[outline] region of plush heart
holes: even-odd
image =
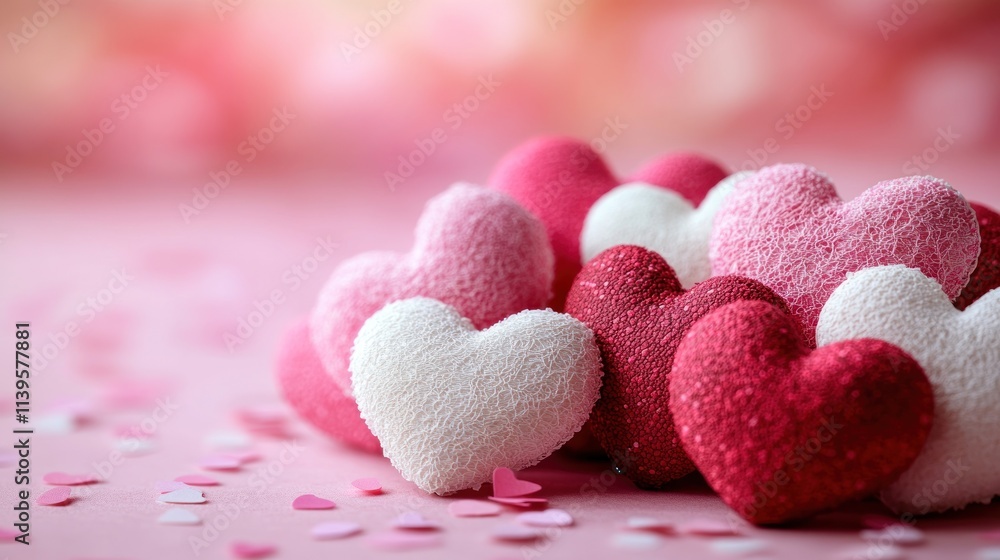
[[[490,481],[496,466],[517,470],[535,464],[571,438],[583,426],[599,394],[601,375],[600,355],[590,331],[574,318],[548,310],[520,312],[481,332],[453,307],[429,298],[416,298],[390,304],[370,318],[358,334],[351,359],[355,395],[363,418],[381,442],[386,455],[403,476],[427,492],[444,494],[481,485]]]
[[[784,306],[780,298],[760,283],[740,277],[714,277],[685,293],[670,266],[656,253],[637,246],[619,246],[608,250],[586,265],[576,279],[567,301],[567,311],[592,329],[603,357],[605,375],[600,399],[593,413],[591,424],[596,436],[619,470],[642,488],[656,489],[695,470],[694,466],[684,452],[668,409],[669,395],[667,389],[676,350],[689,327],[712,310],[737,300],[758,299]]]
[[[303,418],[328,435],[351,446],[370,452],[379,452],[381,447],[360,416],[357,405],[341,388],[324,369],[310,338],[308,321],[302,320],[288,330],[280,346],[276,368],[279,385],[285,399]]]
[[[919,364],[902,350],[886,342],[870,339],[844,341],[811,351],[793,317],[768,303],[743,301],[727,305],[699,321],[690,330],[678,349],[670,382],[670,404],[684,447],[708,482],[739,515],[756,524],[775,524],[805,517],[875,493],[896,480],[918,455],[931,428],[934,402],[931,387]]]
[[[910,469],[882,494],[883,501],[894,510],[914,514],[943,511],[977,502],[987,503],[1000,492],[1000,438],[996,435],[1000,421],[1000,290],[991,291],[962,312],[954,308],[938,283],[914,269],[896,266],[869,269],[854,274],[836,290],[823,309],[817,332],[819,341],[824,344],[848,338],[869,337],[885,340],[910,353],[924,368],[934,388],[936,406],[934,428],[923,452]]]
[[[750,176],[750,172],[740,172],[725,179],[712,189],[701,205],[696,208],[682,196],[670,190],[643,183],[633,183],[615,188],[596,202],[588,213],[581,238],[583,262],[588,262],[601,252],[617,245],[638,245],[656,252],[665,258],[675,271],[685,290],[711,277],[711,265],[709,261],[709,242],[716,212],[738,183]]]
[[[543,226],[537,219],[506,195],[489,189],[459,184],[430,200],[417,226],[414,250],[405,255],[383,252],[367,253],[344,262],[335,271],[324,287],[311,317],[310,328],[312,340],[329,376],[350,396],[351,390],[348,366],[351,345],[365,320],[388,303],[417,296],[434,298],[454,306],[478,328],[485,328],[510,315],[523,310],[543,307],[550,297],[553,274],[553,257]]]
[[[806,329],[807,343],[815,342],[815,327],[822,306],[848,273],[874,266],[900,264],[918,268],[941,282],[950,298],[956,298],[968,282],[980,250],[979,228],[973,210],[961,195],[945,182],[929,177],[909,177],[881,182],[850,202],[842,202],[827,178],[806,165],[778,165],[762,169],[739,185],[717,213],[709,252],[714,275],[740,274],[762,281],[787,300],[790,308]]]
[[[989,208],[972,202],[972,207],[976,213],[980,228],[981,250],[977,266],[971,277],[969,283],[955,302],[956,308],[964,310],[975,301],[993,289],[1000,287],[1000,215]]]
[[[700,205],[712,189],[729,175],[725,168],[720,164],[699,154],[687,152],[680,152],[665,155],[649,163],[628,178],[627,182],[640,182],[667,188],[682,196],[694,206]]]

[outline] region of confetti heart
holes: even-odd
[[[671,534],[675,534],[675,528],[674,524],[653,518],[643,517],[631,517],[622,525],[622,529],[638,531],[647,531],[656,533]]]
[[[494,527],[491,534],[494,539],[502,541],[525,542],[537,540],[544,535],[536,529],[519,525],[509,524],[504,524]]]
[[[537,512],[526,512],[518,515],[517,521],[526,525],[538,527],[568,527],[573,525],[574,521],[571,515],[566,511],[559,509],[548,509],[548,510]]]
[[[459,500],[449,504],[448,509],[449,513],[455,517],[486,517],[499,515],[502,511],[500,507],[489,502],[477,500]]]
[[[193,488],[187,487],[162,494],[156,500],[162,503],[185,504],[201,504],[207,501],[202,492]]]
[[[724,306],[693,325],[678,349],[670,382],[670,405],[683,445],[709,484],[743,518],[755,524],[774,524],[802,518],[872,494],[892,483],[918,456],[930,431],[934,410],[933,391],[920,365],[899,348],[875,339],[850,340],[810,350],[799,327],[788,313],[765,302],[743,301]]]
[[[492,477],[493,496],[499,498],[517,498],[532,494],[541,490],[541,485],[531,482],[518,479],[515,473],[511,469],[503,467],[499,467],[494,469]]]
[[[89,474],[79,475],[75,475],[59,472],[46,473],[43,477],[43,481],[48,484],[53,485],[64,485],[69,486],[91,484],[99,481],[95,476]]]
[[[157,520],[158,523],[170,525],[196,525],[200,524],[202,520],[198,515],[182,508],[172,508],[164,512]]]
[[[676,526],[676,531],[680,534],[711,537],[728,536],[738,535],[740,533],[730,524],[721,520],[707,519],[696,519],[682,523]]]
[[[247,559],[255,559],[268,557],[276,553],[277,549],[274,545],[269,544],[255,543],[239,541],[231,543],[230,548],[232,555],[238,558]]]
[[[313,527],[310,532],[313,537],[319,540],[329,540],[340,539],[356,535],[362,532],[362,528],[358,523],[333,521],[335,522],[327,522],[319,524]]]
[[[184,475],[176,477],[174,481],[193,486],[214,486],[220,483],[216,480],[206,476],[195,474],[190,475]]]
[[[438,535],[430,534],[419,534],[395,532],[388,532],[374,535],[367,540],[367,543],[374,548],[387,551],[401,551],[412,550],[435,547],[441,545],[442,541]]]
[[[211,455],[203,459],[200,464],[201,469],[216,471],[227,471],[238,470],[243,464],[241,458],[234,455]]]
[[[335,508],[335,503],[327,499],[321,498],[311,494],[305,494],[297,497],[293,500],[292,505],[293,509],[300,510],[327,510]]]
[[[516,507],[527,508],[546,504],[549,500],[542,498],[499,498],[494,496],[490,496],[486,499],[499,503]]]
[[[70,488],[65,486],[60,486],[49,490],[43,493],[37,498],[36,503],[42,506],[59,506],[66,505],[70,502],[71,494]]]
[[[394,523],[394,527],[398,529],[423,531],[426,530],[438,530],[442,527],[438,523],[424,518],[419,512],[405,512],[397,517]]]
[[[382,487],[380,482],[375,478],[361,478],[354,480],[351,484],[357,489],[370,494],[382,493]]]

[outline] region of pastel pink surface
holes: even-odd
[[[54,506],[65,505],[69,502],[71,495],[70,487],[60,486],[44,492],[37,498],[36,503],[43,506]]]
[[[324,286],[310,320],[310,335],[327,373],[345,392],[350,393],[351,381],[349,367],[350,353],[357,333],[368,318],[388,303],[419,296],[436,299],[454,307],[478,329],[483,329],[519,311],[544,307],[551,292],[553,268],[552,252],[541,223],[508,195],[485,188],[459,183],[429,201],[416,227],[414,248],[407,254],[383,252],[364,253],[341,263]],[[309,388],[319,394],[316,399],[335,399],[328,386],[309,384]]]
[[[507,154],[496,166],[489,181],[490,186],[508,194],[541,220],[545,227],[555,256],[555,277],[551,307],[560,311],[572,281],[581,266],[580,236],[587,213],[595,201],[619,184],[606,165],[602,157],[586,143],[570,138],[555,137],[536,139],[523,144]]]
[[[651,161],[630,176],[626,182],[642,182],[670,189],[682,196],[697,207],[713,187],[728,176],[729,172],[719,163],[696,153],[686,152],[678,152],[665,155]]]
[[[325,510],[334,509],[336,505],[333,501],[323,498],[318,497],[312,494],[305,494],[297,497],[293,500],[292,505],[293,509],[300,510]]]
[[[374,453],[380,452],[381,448],[378,441],[361,418],[357,405],[327,373],[317,354],[309,333],[309,320],[303,319],[287,330],[280,345],[276,368],[279,385],[284,397],[300,415],[314,426],[335,439],[362,450]]]
[[[541,490],[541,485],[528,481],[518,479],[516,475],[511,469],[503,467],[499,467],[494,470],[492,483],[493,487],[493,497],[500,498],[520,498],[527,495],[535,493]]]
[[[960,194],[944,181],[928,177],[908,177],[881,182],[848,203],[841,200],[831,182],[816,170],[800,163],[768,166],[740,184],[717,213],[710,250],[713,275],[742,275],[761,281],[786,299],[794,315],[805,326],[807,342],[815,345],[815,329],[822,306],[849,273],[875,266],[899,264],[918,269],[938,281],[952,300],[958,297],[976,266],[980,248],[979,228],[974,210]]]

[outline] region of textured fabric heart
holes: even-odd
[[[474,487],[490,481],[495,467],[502,466],[517,470],[536,464],[572,437],[583,426],[599,394],[601,379],[600,355],[591,332],[575,318],[548,310],[520,312],[481,332],[454,308],[433,299],[416,298],[390,304],[370,318],[359,332],[350,361],[355,394],[361,415],[382,444],[384,453],[405,478],[427,492],[443,494]]]
[[[309,333],[308,320],[302,320],[287,331],[279,349],[276,370],[280,388],[286,401],[305,419],[328,435],[351,446],[370,452],[379,452],[381,447],[360,416],[356,403],[334,382],[326,371],[316,352]]]
[[[955,302],[956,307],[963,310],[988,292],[1000,286],[1000,214],[983,205],[972,203],[971,205],[976,214],[980,229],[981,245],[981,250],[977,266],[972,275],[969,282]]]
[[[350,396],[351,392],[349,365],[351,346],[364,321],[388,303],[417,296],[437,299],[455,307],[478,328],[485,328],[510,315],[523,310],[543,307],[550,297],[553,274],[552,253],[542,224],[510,197],[490,189],[459,184],[431,200],[417,224],[414,249],[406,255],[386,252],[365,253],[341,263],[324,286],[310,320],[311,338],[329,377]],[[331,395],[333,387],[314,380],[310,387],[314,392]]]
[[[902,350],[884,341],[865,339],[844,341],[811,351],[793,317],[768,303],[743,301],[727,305],[695,323],[678,349],[670,382],[670,405],[684,447],[708,482],[737,513],[754,524],[774,524],[799,519],[878,492],[897,479],[916,459],[931,428],[934,406],[931,386],[918,363]]]
[[[815,328],[822,306],[849,273],[875,266],[901,264],[920,269],[940,282],[951,299],[958,297],[975,268],[980,249],[980,238],[976,215],[964,198],[946,182],[930,177],[908,177],[881,182],[850,202],[842,202],[829,180],[811,167],[796,164],[766,167],[738,186],[716,215],[710,250],[713,275],[738,274],[759,280],[781,295],[804,327],[808,343],[815,343]]]
[[[685,293],[670,266],[656,253],[637,246],[620,246],[608,250],[586,265],[577,278],[567,301],[567,311],[592,329],[603,357],[605,375],[600,398],[591,418],[591,426],[606,452],[615,460],[617,468],[642,488],[659,489],[669,482],[693,472],[695,468],[684,452],[668,408],[670,398],[667,389],[676,350],[689,327],[716,308],[742,299],[759,299],[783,306],[781,299],[760,283],[740,277],[718,277],[710,279]]]
[[[953,307],[938,283],[914,269],[896,266],[869,269],[854,274],[834,292],[821,313],[817,334],[820,342],[825,344],[848,338],[869,337],[887,341],[910,353],[923,367],[933,387],[936,405],[934,426],[925,448],[912,467],[881,495],[883,502],[897,512],[915,515],[961,508],[973,503],[988,503],[1000,493],[1000,438],[996,435],[1000,421],[1000,290],[991,291],[962,312]]]
[[[555,279],[550,307],[562,311],[566,296],[574,278],[582,266],[580,238],[586,216],[592,205],[602,196],[621,183],[590,144],[564,137],[547,137],[529,141],[507,154],[498,164],[489,181],[490,186],[509,194],[542,221],[547,231],[555,257]],[[714,162],[695,154],[683,153],[666,155],[651,162],[630,179],[674,190],[697,204],[727,173]]]
[[[725,179],[712,189],[706,198],[697,208],[679,194],[670,190],[643,183],[632,183],[618,187],[602,197],[593,205],[587,216],[581,237],[583,263],[588,262],[605,250],[620,245],[636,245],[655,251],[671,265],[685,290],[711,277],[711,265],[709,259],[709,245],[715,214],[738,183],[753,174],[749,172],[740,172]]]

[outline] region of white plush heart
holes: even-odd
[[[820,346],[847,339],[874,338],[887,341],[905,350],[921,364],[934,388],[935,404],[934,425],[924,449],[909,470],[894,484],[882,493],[882,501],[896,512],[918,514],[958,509],[973,503],[987,503],[1000,492],[1000,343],[1000,290],[991,291],[961,313],[955,308],[939,284],[916,270],[898,265],[867,269],[851,275],[833,294],[824,307],[820,316],[817,333]]]
[[[478,486],[490,480],[496,466],[517,470],[536,464],[570,439],[583,425],[599,395],[602,374],[600,354],[591,331],[573,317],[548,310],[523,311],[481,332],[451,306],[429,298],[414,298],[389,304],[366,321],[355,341],[350,363],[354,393],[362,416],[381,443],[385,454],[404,477],[429,493],[444,494]]]
[[[586,218],[581,237],[582,260],[586,263],[605,250],[618,245],[638,245],[660,254],[675,271],[685,290],[711,277],[711,265],[709,259],[709,246],[715,214],[738,183],[752,175],[752,172],[739,172],[728,177],[711,189],[697,210],[685,198],[671,190],[643,183],[631,183],[617,187],[601,198],[592,206]]]

